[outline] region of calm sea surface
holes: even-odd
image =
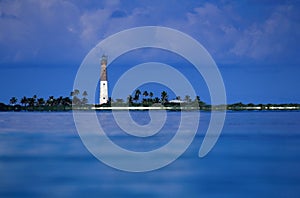
[[[164,168],[154,171],[142,173],[132,173],[120,171],[109,167],[96,159],[84,146],[76,130],[72,115],[72,113],[4,112],[0,112],[0,197],[217,197],[300,197],[300,112],[248,112],[228,112],[222,133],[217,143],[211,152],[203,158],[198,158],[198,152],[209,122],[210,114],[206,112],[201,112],[200,127],[194,140],[185,153],[177,160]],[[180,112],[168,112],[166,124],[158,134],[150,138],[133,138],[121,131],[114,121],[110,112],[99,112],[98,117],[109,137],[120,146],[137,151],[143,151],[158,148],[168,142],[173,136],[178,126],[181,116]],[[147,124],[149,120],[148,112],[135,111],[131,113],[133,119],[142,124]],[[191,117],[196,112],[190,112]]]

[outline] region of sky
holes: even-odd
[[[215,1],[193,0],[186,1],[140,0],[125,1],[113,0],[98,1],[80,0],[0,0],[0,102],[8,103],[10,98],[14,96],[20,98],[24,96],[31,97],[35,94],[39,97],[57,96],[68,96],[73,88],[73,84],[77,71],[86,55],[101,41],[111,35],[126,29],[143,26],[162,26],[176,29],[189,35],[201,43],[210,54],[218,66],[225,85],[228,103],[242,102],[247,103],[300,103],[299,79],[300,69],[300,0],[243,0],[237,1],[223,0]],[[206,86],[200,75],[195,75],[195,70],[186,61],[171,53],[158,51],[152,53],[153,49],[145,49],[146,55],[151,53],[152,57],[140,58],[139,53],[134,52],[126,54],[110,64],[108,69],[109,87],[109,93],[117,79],[131,67],[144,61],[157,61],[170,64],[183,73],[194,84],[199,84],[196,92],[205,101],[211,101]],[[145,88],[159,95],[161,87],[147,84]]]

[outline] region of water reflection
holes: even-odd
[[[86,196],[99,197],[138,197],[142,196],[151,197],[180,197],[184,196],[193,197],[297,197],[300,192],[299,188],[300,184],[300,139],[299,128],[300,112],[252,112],[228,113],[224,129],[218,142],[210,154],[200,160],[197,156],[209,118],[209,113],[202,113],[199,130],[195,140],[185,153],[176,161],[170,165],[159,170],[145,173],[129,173],[113,169],[100,162],[89,153],[83,145],[75,129],[71,113],[14,113],[0,113],[0,197],[9,197],[13,196],[22,197],[55,197],[60,196],[81,197]],[[173,135],[161,133],[156,137],[143,144],[142,140],[136,141],[127,135],[120,132],[111,119],[111,115],[107,114],[100,115],[100,119],[106,119],[111,138],[121,145],[132,149],[141,150],[142,145],[160,146],[165,141]],[[179,120],[173,111],[168,118],[175,123]],[[171,131],[177,126],[169,124],[164,130]],[[142,117],[144,112],[136,112],[135,116]]]

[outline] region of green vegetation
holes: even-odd
[[[190,107],[202,109],[206,109],[209,107],[202,101],[201,101],[199,96],[198,96],[192,101],[189,96],[185,96],[185,100],[181,101],[180,96],[176,97],[177,101],[178,102],[174,101],[168,99],[168,94],[166,91],[162,91],[160,95],[160,99],[159,97],[154,97],[154,96],[153,92],[144,91],[142,92],[141,90],[137,89],[133,94],[128,96],[126,102],[122,99],[111,99],[105,104],[99,105],[95,105],[96,109],[98,107],[151,107],[155,106],[174,107]]]
[[[108,103],[100,105],[95,105],[96,108],[107,107],[156,107],[160,106],[167,107],[171,108],[171,110],[179,110],[183,109],[190,110],[196,109],[208,111],[215,110],[230,110],[234,111],[247,110],[251,111],[252,110],[300,110],[300,104],[291,103],[287,104],[255,104],[251,103],[247,104],[243,104],[242,102],[231,104],[226,104],[214,105],[214,106],[207,104],[201,100],[198,95],[194,100],[189,95],[185,95],[183,101],[180,96],[176,96],[175,100],[169,100],[168,92],[162,91],[159,97],[155,97],[152,92],[144,91],[137,89],[133,94],[128,96],[126,102],[122,99],[110,99]]]
[[[0,111],[58,111],[83,110],[100,109],[104,107],[110,108],[111,107],[120,107],[125,109],[129,107],[144,109],[148,107],[162,107],[171,110],[203,110],[207,111],[218,110],[233,110],[231,111],[252,110],[300,110],[300,104],[293,103],[285,104],[255,104],[251,103],[247,104],[240,102],[228,105],[224,104],[216,105],[209,105],[202,101],[198,95],[193,99],[188,95],[184,96],[183,101],[179,95],[173,100],[169,100],[168,92],[162,91],[159,98],[154,96],[153,92],[143,91],[137,89],[133,94],[128,96],[126,100],[122,99],[109,99],[108,103],[99,105],[100,104],[88,104],[88,100],[87,98],[88,94],[85,90],[81,93],[78,89],[76,89],[70,93],[70,97],[65,97],[61,96],[57,98],[53,96],[49,96],[48,99],[40,98],[35,95],[31,97],[24,96],[20,100],[14,96],[10,99],[8,104],[0,103]]]
[[[86,105],[88,101],[86,97],[87,97],[87,93],[85,90],[82,94],[82,99],[79,98],[79,94],[80,94],[79,90],[73,90],[70,95],[73,98],[60,96],[61,97],[56,98],[53,96],[49,96],[46,100],[43,98],[38,98],[36,94],[32,97],[28,97],[24,96],[19,101],[16,97],[12,97],[9,101],[9,104],[0,103],[0,111],[67,111],[72,110],[72,105],[75,106],[79,106]],[[20,101],[19,103],[17,102]]]

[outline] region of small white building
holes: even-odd
[[[186,101],[179,100],[177,99],[172,99],[174,100],[170,100],[169,103],[177,103],[181,104],[182,103],[186,103]]]

